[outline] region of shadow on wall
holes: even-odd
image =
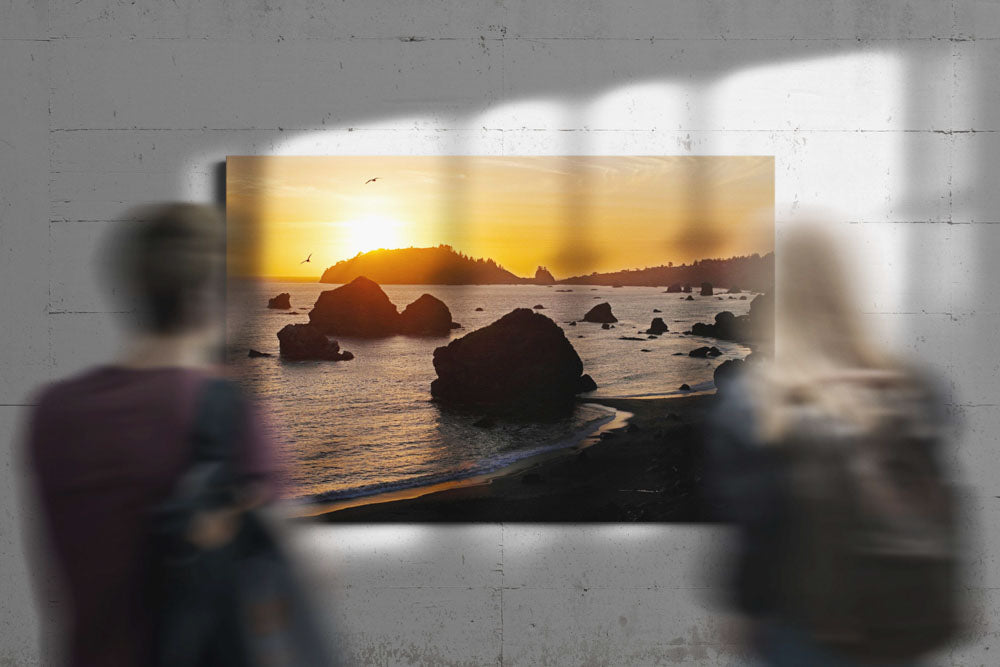
[[[737,40],[720,44],[715,40],[588,40],[548,41],[484,39],[485,58],[445,76],[436,73],[424,42],[404,43],[398,47],[414,65],[407,73],[406,86],[423,85],[420,97],[399,90],[399,72],[374,67],[363,80],[352,81],[353,94],[315,103],[326,115],[294,129],[256,130],[252,142],[235,146],[231,137],[190,157],[187,171],[215,174],[214,197],[225,196],[217,165],[226,154],[293,155],[439,154],[457,162],[467,155],[776,155],[776,220],[779,228],[803,206],[821,208],[858,225],[880,225],[878,235],[864,227],[861,243],[874,236],[887,241],[871,247],[866,310],[877,313],[925,311],[929,293],[939,296],[934,312],[951,312],[950,287],[957,279],[954,262],[941,266],[945,276],[909,271],[909,264],[934,267],[939,244],[932,242],[933,231],[906,224],[933,218],[952,222],[947,200],[954,185],[942,162],[972,175],[972,166],[962,164],[949,129],[950,101],[926,95],[928,72],[946,75],[953,66],[949,49],[927,49],[901,42]],[[588,265],[599,250],[589,240],[586,201],[568,196],[565,203],[566,233],[560,257]],[[690,183],[690,234],[699,235],[699,213],[705,206],[698,182]],[[458,225],[465,205],[461,190],[451,190],[444,225]],[[206,197],[192,189],[190,176],[183,176],[182,188],[192,200]],[[502,80],[491,80],[494,65],[504,70]],[[317,82],[306,77],[303,90]]]

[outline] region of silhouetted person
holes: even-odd
[[[40,535],[50,550],[68,612],[64,652],[68,665],[151,665],[154,627],[159,610],[151,589],[150,512],[173,492],[176,482],[191,464],[193,423],[203,390],[215,376],[223,329],[224,226],[220,215],[211,207],[177,204],[146,210],[114,248],[112,280],[117,288],[126,290],[138,309],[138,324],[117,361],[53,384],[40,392],[31,420],[26,455],[45,520]],[[242,411],[233,453],[243,504],[258,504],[272,489],[274,472],[270,443],[252,408]],[[235,503],[197,512],[185,530],[194,549],[213,550],[229,542],[237,528]]]
[[[723,517],[737,524],[740,543],[729,585],[733,605],[745,616],[750,644],[769,665],[819,666],[864,664],[909,664],[951,640],[958,627],[955,496],[940,462],[940,450],[946,431],[944,401],[934,381],[894,359],[861,322],[859,308],[832,236],[812,225],[793,228],[776,256],[778,275],[774,358],[748,362],[720,396],[709,446],[709,483]]]

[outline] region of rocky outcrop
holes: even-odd
[[[725,361],[714,370],[713,377],[718,394],[722,394],[730,385],[742,370],[745,361],[737,359],[731,359]]]
[[[536,304],[533,308],[535,310],[540,310],[545,309],[544,305],[540,304]]]
[[[667,287],[666,293],[681,293],[683,289],[681,283],[674,283]]]
[[[485,410],[491,413],[527,416],[572,410],[575,394],[596,388],[593,380],[584,374],[582,361],[560,327],[549,318],[525,308],[519,308],[483,328],[470,333],[434,350],[433,363],[438,376],[431,384],[431,395],[440,402],[468,409]]]
[[[261,352],[257,350],[251,348],[248,352],[248,358],[261,358],[272,357],[273,355],[269,353]]]
[[[310,323],[325,334],[368,338],[389,336],[397,334],[416,335],[447,335],[450,330],[462,326],[452,321],[450,310],[442,301],[429,294],[423,294],[400,313],[377,283],[361,276],[346,285],[321,293],[309,315]]]
[[[399,333],[423,336],[447,336],[453,327],[452,316],[446,304],[430,294],[423,294],[403,310],[398,319]]]
[[[741,292],[740,288],[736,286],[733,286],[728,289],[727,294],[740,294]]]
[[[353,354],[346,351],[341,351],[338,343],[329,339],[324,333],[312,324],[289,324],[282,328],[277,335],[279,340],[280,354],[283,359],[295,361],[300,360],[327,360],[336,361],[353,359]]]
[[[685,284],[681,290],[685,293],[691,293],[692,291],[692,286],[689,284]]]
[[[768,292],[754,297],[750,304],[749,316],[752,335],[757,341],[773,341],[774,335],[775,302],[773,292]]]
[[[692,301],[694,300],[692,295],[689,294],[684,300],[688,301]]]
[[[715,347],[702,346],[689,352],[689,357],[700,358],[706,358],[718,356],[722,353]]]
[[[692,326],[691,333],[695,335],[739,342],[747,341],[750,337],[750,316],[742,316],[736,317],[731,311],[722,311],[716,315],[714,324],[697,323]]]
[[[708,282],[701,283],[701,287],[700,296],[713,296],[713,285]]]
[[[400,325],[399,320],[400,316],[395,306],[377,283],[360,275],[349,283],[335,289],[322,292],[309,314],[310,323],[325,334],[360,337],[379,337],[392,335],[399,332]]]
[[[646,331],[647,334],[660,335],[668,331],[668,327],[660,316],[652,319],[650,327]]]
[[[291,309],[290,298],[290,293],[285,292],[269,299],[267,308],[272,309]]]
[[[546,267],[538,266],[533,281],[535,284],[544,285],[551,285],[556,282],[554,276],[548,271]]]
[[[615,323],[619,320],[613,315],[610,303],[604,302],[595,306],[588,311],[583,318],[583,321],[598,323]]]
[[[774,303],[772,293],[758,295],[751,301],[749,315],[735,316],[731,311],[723,311],[717,314],[713,324],[697,323],[693,325],[690,334],[701,336],[710,337],[744,343],[770,340],[773,335]]]

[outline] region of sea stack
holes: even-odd
[[[650,326],[645,333],[655,335],[660,335],[668,331],[668,327],[660,316],[652,319],[652,321]]]
[[[430,336],[447,336],[453,327],[452,316],[446,304],[430,294],[424,294],[407,306],[400,315],[399,320],[400,333],[411,335]]]
[[[363,276],[359,276],[349,283],[335,289],[322,292],[309,314],[310,323],[325,334],[360,337],[382,337],[398,333],[400,328],[399,314],[395,306],[377,283]]]
[[[317,328],[310,324],[288,324],[277,333],[280,349],[280,356],[285,359],[294,361],[303,360],[325,360],[336,361],[353,359],[353,354],[346,351],[340,351],[339,345],[336,341],[332,341]]]
[[[537,268],[533,282],[540,285],[551,285],[556,282],[554,276],[550,273],[546,267],[540,266]]]
[[[291,309],[290,298],[290,293],[285,292],[269,299],[267,307],[270,309]]]
[[[701,288],[700,295],[703,296],[713,296],[713,285],[708,282],[704,282],[701,284]]]
[[[738,376],[743,369],[744,360],[734,359],[730,359],[725,361],[716,368],[713,373],[713,380],[716,387],[717,393],[722,394]]]
[[[470,333],[434,351],[433,363],[438,376],[431,384],[431,395],[441,403],[497,414],[528,417],[554,413],[564,413],[572,410],[576,394],[596,388],[592,379],[583,373],[582,361],[560,327],[549,318],[526,308],[519,308],[483,328]]]
[[[606,324],[615,323],[619,321],[613,314],[609,303],[604,302],[595,306],[588,311],[583,318],[583,321]]]

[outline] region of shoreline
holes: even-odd
[[[296,519],[326,522],[526,522],[660,521],[681,522],[704,520],[700,499],[701,455],[704,427],[715,396],[714,392],[695,392],[657,397],[588,398],[580,401],[613,409],[615,416],[571,445],[533,455],[492,472],[463,479],[312,506],[294,506],[289,514]]]
[[[548,460],[581,451],[598,443],[604,433],[626,427],[632,414],[600,403],[596,400],[585,400],[581,404],[599,405],[612,411],[609,418],[569,436],[565,445],[533,454],[493,470],[461,478],[328,502],[296,504],[292,506],[291,514],[293,518],[315,517],[346,509],[390,502],[416,499],[434,493],[491,483],[495,479],[523,472]]]

